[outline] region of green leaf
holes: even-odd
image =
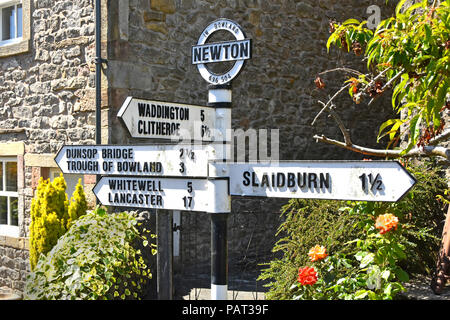
[[[397,5],[395,12],[397,16],[400,16],[401,14],[401,9],[402,9],[404,5],[407,0],[401,0]]]
[[[374,261],[375,255],[372,253],[368,253],[368,254],[364,256],[360,262],[360,268],[364,268],[366,267]]]
[[[366,298],[368,296],[368,292],[370,291],[366,290],[359,290],[355,293],[354,298],[354,299],[359,300]]]
[[[388,281],[391,274],[390,270],[385,270],[381,273],[381,277],[385,280]]]
[[[418,138],[420,133],[420,127],[422,119],[422,114],[419,114],[414,116],[410,123],[410,141],[416,144]]]
[[[361,23],[356,19],[349,19],[345,21],[345,23],[344,21],[342,25],[346,26],[347,25],[354,24],[358,25]]]
[[[381,138],[382,138],[388,134],[391,134],[390,140],[392,140],[394,135],[395,135],[395,132],[397,132],[399,128],[404,122],[404,120],[398,119],[392,119],[385,121],[380,127],[377,139],[377,142],[379,142]],[[391,130],[388,131],[384,133],[383,132],[388,126],[392,126]]]
[[[326,45],[327,49],[327,51],[328,53],[331,45],[332,44],[334,44],[338,38],[338,36],[335,31],[335,33],[332,34],[329,38]]]
[[[398,279],[402,282],[408,282],[409,280],[409,276],[405,271],[400,268],[396,268],[395,270],[394,268],[394,272]]]

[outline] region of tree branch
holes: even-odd
[[[389,86],[402,75],[404,74],[404,69],[403,69],[398,73],[383,86],[381,90],[382,91],[387,90],[385,89]],[[374,97],[369,101],[368,106],[370,106],[372,104],[376,97]]]
[[[439,135],[431,139],[430,138],[429,145],[430,145],[434,146],[443,141],[450,139],[450,129],[447,129]]]
[[[327,110],[336,122],[338,125],[340,130],[344,137],[345,144],[349,146],[353,144],[350,136],[350,132],[345,126],[342,120],[338,114],[334,111],[334,104],[332,104],[325,110]],[[320,103],[325,107],[327,105],[321,101],[317,101]]]
[[[350,86],[350,83],[348,83],[348,84],[344,86],[338,91],[335,94],[324,106],[316,116],[313,121],[312,120],[311,126],[315,126],[314,125],[318,118],[323,112],[326,109],[331,105],[333,100],[342,92]]]
[[[341,68],[337,68],[324,71],[318,74],[321,75],[332,72],[339,71],[343,71],[348,73],[352,73],[358,75],[362,75],[364,74],[356,70],[350,68],[344,67],[339,67]]]
[[[408,158],[420,156],[425,156],[429,157],[434,156],[439,156],[445,158],[448,162],[450,159],[450,149],[440,146],[436,146],[430,145],[423,147],[419,148],[415,148],[411,150],[407,153],[403,155],[401,150],[387,150],[367,148],[353,144],[348,146],[345,142],[338,141],[333,139],[330,139],[324,136],[314,135],[314,140],[322,142],[340,147],[355,152],[363,154],[369,156],[373,156],[387,158],[398,158],[403,157]]]

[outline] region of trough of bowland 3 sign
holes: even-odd
[[[396,202],[400,199],[413,187],[416,182],[415,178],[406,171],[401,164],[395,161],[282,161],[270,163],[210,163],[210,174],[230,177],[230,195],[287,198],[326,199],[339,200],[374,201]]]
[[[212,151],[208,146],[196,145],[185,145],[181,144],[175,145],[165,144],[167,145],[147,145],[129,146],[107,145],[69,145],[63,146],[56,156],[55,161],[63,173],[92,174],[110,175],[139,176],[207,177],[208,161],[209,155]]]
[[[201,106],[159,101],[138,99],[133,97],[127,97],[120,109],[117,116],[121,119],[133,138],[146,138],[172,140],[182,139],[204,141],[210,141],[212,138],[211,132],[214,128],[215,112],[213,108]]]

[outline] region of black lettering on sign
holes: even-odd
[[[320,187],[321,189],[325,187],[327,189],[331,188],[330,187],[330,180],[331,180],[329,172],[324,175],[323,173],[320,173]]]
[[[182,107],[170,105],[165,105],[142,103],[138,103],[138,111],[139,117],[143,117],[163,119],[176,120],[189,120],[189,107]]]
[[[80,160],[76,161],[71,160],[67,161],[67,167],[69,171],[83,171],[98,172],[99,170],[99,163],[96,161],[84,161]]]
[[[331,185],[331,177],[330,173],[298,172],[273,172],[269,175],[268,173],[263,173],[260,177],[255,172],[245,171],[242,174],[242,185],[247,186],[266,188],[304,188],[306,187],[310,189],[330,189]]]
[[[252,172],[252,186],[258,187],[259,186],[257,176],[255,172]]]
[[[266,173],[264,173],[261,180],[261,185],[259,186],[263,187],[267,187],[271,186],[269,184],[269,179]]]
[[[284,187],[285,185],[285,179],[286,181],[284,173],[277,173],[277,187],[280,188]]]
[[[193,62],[196,63],[199,61],[201,61],[201,53],[202,51],[200,47],[194,47],[193,50],[194,51],[193,56]]]
[[[134,156],[133,152],[134,152],[132,148],[103,148],[102,151],[102,158],[105,159],[132,159]]]
[[[250,184],[250,180],[249,175],[250,177],[250,172],[248,171],[244,171],[243,174],[243,185],[245,186],[249,186]]]
[[[127,205],[131,206],[136,205],[142,205],[158,207],[163,207],[163,199],[161,195],[149,194],[122,193],[108,193],[108,199],[109,203],[120,206],[121,205]]]
[[[98,152],[97,149],[87,148],[81,148],[73,149],[67,148],[66,151],[66,156],[68,159],[72,158],[91,159],[95,158]]]
[[[309,173],[308,178],[308,188],[310,188],[311,189],[314,184],[314,188],[317,188],[317,174],[315,173]]]

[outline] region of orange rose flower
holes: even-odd
[[[387,214],[381,215],[376,219],[375,227],[380,230],[380,234],[383,234],[393,229],[396,230],[397,228],[398,222],[398,218],[392,214],[388,213]]]
[[[303,268],[299,268],[298,275],[298,282],[299,282],[303,285],[314,285],[317,281],[317,274],[314,268],[312,267],[305,267]]]
[[[310,260],[313,262],[324,258],[327,257],[326,248],[322,246],[318,245],[317,245],[310,249],[310,250],[308,254],[310,256]]]

